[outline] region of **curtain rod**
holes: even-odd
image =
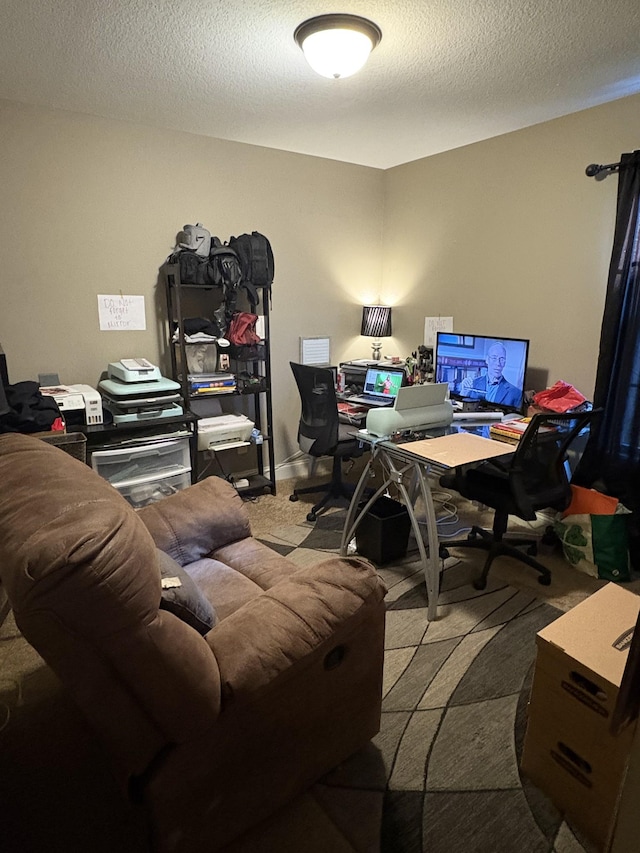
[[[616,163],[603,165],[597,164],[591,164],[586,167],[585,172],[586,176],[595,178],[598,180],[603,180],[609,174],[619,172],[622,165],[621,161]],[[633,151],[634,156],[640,154],[640,148]]]
[[[598,177],[602,172],[606,172],[608,174],[618,172],[621,164],[620,162],[616,163],[603,165],[595,164],[591,164],[586,167],[585,172],[586,176],[591,177]],[[602,176],[606,178],[606,175]]]

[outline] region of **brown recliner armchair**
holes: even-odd
[[[20,630],[60,678],[101,739],[126,792],[144,805],[148,815],[152,849],[159,851],[217,851],[268,816],[362,746],[379,730],[384,624],[384,587],[372,567],[361,559],[333,558],[303,569],[251,538],[247,514],[237,492],[220,478],[211,478],[136,513],[115,489],[83,463],[32,436],[6,435],[0,437],[0,572]],[[217,613],[217,624],[202,635],[162,602],[159,548],[186,568]]]

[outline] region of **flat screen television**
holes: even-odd
[[[490,336],[437,332],[435,358],[435,382],[448,382],[450,397],[455,400],[479,403],[479,407],[508,412],[521,412],[523,406],[524,386],[530,340]]]

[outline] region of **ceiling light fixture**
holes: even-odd
[[[336,79],[351,76],[364,66],[370,53],[379,43],[382,37],[382,32],[376,24],[366,18],[349,14],[327,14],[310,18],[299,25],[294,32],[294,39],[303,52],[311,68],[323,76]]]

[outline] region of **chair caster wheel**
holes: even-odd
[[[312,512],[309,512],[306,517],[307,521],[312,522],[316,522],[317,518],[316,514]]]
[[[483,578],[475,579],[472,583],[473,587],[477,590],[484,590],[486,587],[487,580]]]
[[[450,554],[448,550],[445,545],[440,545],[439,548],[439,555],[440,559],[447,560],[445,559],[449,558]]]
[[[550,586],[551,582],[551,577],[549,576],[541,575],[538,579],[538,583],[545,586]]]
[[[289,499],[291,502],[295,502],[299,500],[299,499],[298,495],[294,494],[289,495]]]

